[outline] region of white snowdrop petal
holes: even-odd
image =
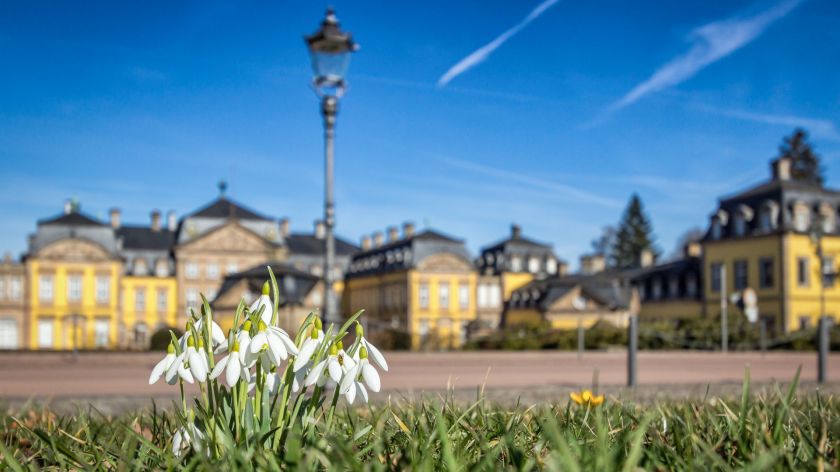
[[[322,375],[327,364],[327,360],[325,360],[318,363],[307,375],[303,384],[307,387],[316,384]]]
[[[255,353],[260,351],[267,343],[267,337],[264,330],[255,335],[252,339],[250,343],[249,351]]]
[[[216,363],[210,375],[210,379],[216,379],[224,371],[225,367],[229,361],[230,355],[222,358]]]
[[[351,382],[350,387],[344,394],[347,401],[351,406],[354,402],[356,396],[357,390],[355,386],[355,382]]]
[[[348,370],[341,382],[339,388],[339,392],[342,394],[346,394],[351,388],[357,374],[355,367],[349,370]]]
[[[167,369],[167,363],[170,356],[172,356],[171,354],[167,354],[164,358],[155,365],[150,375],[149,380],[149,385],[156,383],[164,373]]]
[[[301,388],[305,379],[305,373],[302,369],[301,371],[295,372],[293,378],[292,388],[292,392],[298,392]]]
[[[314,353],[317,347],[317,343],[310,338],[304,344],[295,360],[293,367],[293,371],[296,372],[303,368],[308,362]]]
[[[384,357],[380,351],[375,346],[365,339],[363,337],[363,342],[367,349],[371,359],[373,359],[386,373],[388,370],[388,365]]]
[[[282,360],[288,359],[288,354],[282,342],[277,335],[273,333],[269,333],[266,337],[270,349],[274,355],[275,361],[276,364],[280,364]]]
[[[240,377],[241,365],[238,358],[238,354],[239,353],[235,352],[230,355],[237,357],[230,361],[225,373],[226,373],[226,381],[229,386],[233,387]]]
[[[184,380],[191,384],[194,383],[194,378],[192,374],[189,369],[187,369],[182,363],[178,368],[178,375]]]
[[[362,376],[365,382],[370,389],[374,392],[379,392],[380,388],[380,379],[378,374],[375,368],[369,363],[365,362],[362,366]]]
[[[287,332],[282,329],[274,327],[269,327],[269,331],[270,330],[275,333],[282,342],[286,348],[288,352],[294,355],[298,355],[299,351],[293,340],[290,337]]]
[[[186,353],[181,353],[174,361],[167,370],[165,378],[167,383],[171,383],[175,379],[178,374],[180,367],[183,363]]]
[[[190,366],[190,370],[194,378],[200,382],[205,382],[207,375],[207,368],[206,361],[196,350],[191,350],[189,353],[188,358]]]
[[[221,327],[214,321],[211,325],[211,338],[214,343],[220,344],[226,342],[226,337]]]
[[[363,384],[359,382],[355,383],[357,390],[357,392],[361,397],[365,404],[369,403],[369,398],[367,390]]]
[[[182,446],[182,434],[180,430],[175,433],[173,437],[173,452],[176,457],[180,456],[182,452],[181,448]]]
[[[329,374],[333,381],[340,383],[343,372],[343,370],[337,358],[332,356],[329,361],[328,366]]]

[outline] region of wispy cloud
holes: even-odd
[[[789,127],[802,127],[813,136],[833,141],[840,141],[840,132],[834,122],[825,119],[813,118],[789,115],[781,115],[757,113],[740,110],[732,110],[701,106],[698,109],[705,111],[733,118],[760,123],[775,125],[781,125]]]
[[[497,49],[512,37],[518,33],[560,0],[545,0],[535,8],[520,22],[490,42],[468,55],[453,66],[445,73],[440,78],[437,83],[438,87],[443,87],[453,79],[484,61]]]
[[[458,159],[444,159],[445,163],[458,168],[476,173],[499,178],[518,183],[528,185],[546,190],[550,190],[578,202],[583,202],[590,203],[609,208],[619,208],[623,206],[623,202],[567,185],[542,179],[525,174],[509,171]]]
[[[759,37],[770,25],[783,18],[796,8],[804,0],[786,0],[754,15],[746,17],[736,16],[712,22],[694,29],[687,39],[693,44],[687,52],[676,57],[662,66],[649,78],[635,87],[622,98],[609,107],[608,112],[614,112],[635,102],[647,95],[678,84],[692,77],[698,72],[709,65],[730,55]]]

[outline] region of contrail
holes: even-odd
[[[453,79],[459,75],[474,67],[484,61],[489,55],[503,44],[509,39],[518,33],[530,23],[541,15],[552,6],[561,0],[545,0],[535,8],[520,22],[487,44],[468,55],[453,66],[444,74],[440,78],[437,83],[438,87],[443,87]]]
[[[688,51],[660,67],[650,78],[639,84],[609,108],[608,113],[614,112],[635,102],[649,94],[680,83],[690,78],[707,66],[731,54],[756,39],[773,23],[783,18],[800,4],[803,0],[789,0],[777,4],[771,8],[747,18],[732,17],[712,22],[694,29],[689,37],[693,45]]]

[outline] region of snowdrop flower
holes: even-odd
[[[203,349],[200,351],[196,349],[194,338],[190,335],[187,340],[186,360],[189,365],[189,370],[193,377],[200,382],[206,382],[208,370],[208,361]],[[200,337],[199,342],[200,347],[204,344]]]
[[[219,377],[224,370],[225,374],[225,380],[230,387],[233,387],[240,378],[247,382],[250,381],[250,372],[247,366],[244,365],[244,356],[240,354],[240,345],[238,341],[235,341],[232,350],[229,355],[219,360],[210,375],[211,380]]]
[[[267,392],[271,395],[275,395],[277,392],[281,383],[276,367],[272,367],[271,372],[266,375],[265,382],[265,387]]]
[[[191,446],[197,450],[201,449],[204,441],[204,435],[195,425],[191,420],[188,425],[179,429],[173,437],[173,452],[176,457],[181,457]]]
[[[357,322],[356,327],[356,336],[361,339],[360,345],[366,348],[372,359],[383,371],[388,372],[388,365],[382,353],[371,343],[364,337],[364,330],[361,324]]]
[[[344,350],[342,340],[330,346],[328,357],[317,364],[307,375],[304,383],[307,387],[313,385],[323,386],[329,377],[335,382],[339,383],[345,373],[353,369],[356,364],[352,357],[348,355]]]
[[[167,349],[167,353],[163,359],[157,363],[153,369],[149,378],[149,385],[156,383],[171,366],[175,361],[177,357],[175,353],[176,352],[175,347],[171,342]]]
[[[359,351],[359,362],[351,370],[347,372],[340,384],[339,392],[345,395],[348,403],[352,404],[357,394],[361,395],[366,404],[368,401],[368,394],[365,385],[373,392],[379,392],[381,386],[379,376],[375,368],[369,363],[367,350],[364,346],[360,346]]]
[[[179,378],[191,384],[194,383],[194,377],[187,365],[188,361],[187,352],[185,351],[178,355],[167,370],[165,376],[165,380],[170,384],[174,384],[177,379]]]
[[[240,352],[247,353],[249,349],[250,345],[252,339],[250,335],[252,324],[250,320],[246,320],[241,327],[239,332],[235,335],[235,342],[238,342],[240,347]],[[244,359],[244,354],[242,356]]]
[[[304,368],[309,362],[312,356],[320,345],[324,338],[324,335],[322,329],[322,323],[319,317],[315,317],[310,335],[304,342],[300,349],[293,366],[293,371],[297,372]]]
[[[261,308],[260,319],[267,325],[271,325],[273,314],[273,304],[269,296],[270,290],[270,286],[267,280],[262,287],[262,293],[252,304],[249,309],[251,313],[257,314]]]
[[[269,330],[264,322],[260,319],[258,332],[250,341],[246,357],[246,363],[250,366],[258,359],[262,360],[261,365],[265,372],[269,372],[272,366],[278,365],[284,360],[288,358],[288,352],[283,341],[278,334]]]

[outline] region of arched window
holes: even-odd
[[[133,274],[139,276],[148,275],[148,268],[147,264],[145,260],[141,258],[135,258],[133,265]]]

